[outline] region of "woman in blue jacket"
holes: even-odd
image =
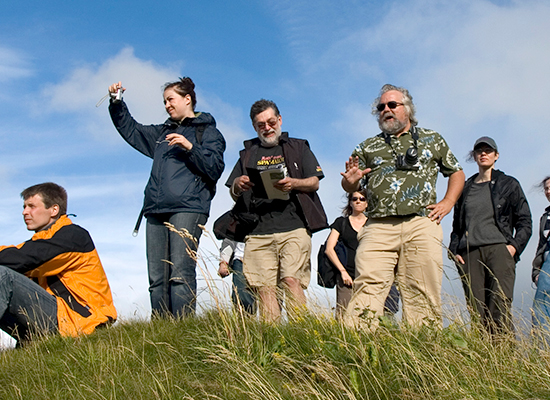
[[[109,109],[112,120],[119,133],[130,145],[143,154],[153,159],[151,174],[145,190],[143,214],[147,219],[146,241],[151,303],[153,316],[171,315],[178,316],[193,314],[196,306],[196,252],[202,231],[199,226],[205,224],[209,214],[211,201],[215,193],[215,186],[224,169],[223,153],[225,149],[225,140],[216,126],[214,118],[208,113],[195,112],[196,98],[193,81],[186,77],[164,85],[164,104],[169,117],[163,125],[142,125],[131,116],[126,105],[117,94],[125,90],[119,81],[108,88],[111,98]],[[168,230],[164,223],[171,223],[177,230],[185,232],[183,240],[179,234]]]

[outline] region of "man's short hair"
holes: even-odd
[[[47,182],[45,183],[38,184],[27,188],[21,192],[21,197],[25,200],[38,194],[41,196],[45,206],[48,209],[54,205],[58,205],[60,209],[59,216],[63,215],[67,213],[67,193],[64,188],[52,182]]]
[[[264,99],[263,99],[256,101],[252,106],[250,112],[250,117],[253,123],[255,118],[258,114],[263,112],[269,108],[273,109],[276,116],[280,116],[279,110],[277,106],[273,101]]]
[[[403,97],[403,102],[404,106],[407,110],[409,117],[410,122],[412,126],[416,126],[419,123],[415,116],[416,112],[416,108],[413,102],[412,97],[407,89],[402,87],[398,87],[390,84],[385,84],[381,89],[379,95],[372,104],[372,114],[378,118],[381,112],[377,110],[377,106],[380,102],[380,99],[383,94],[389,91],[393,90],[402,93]]]

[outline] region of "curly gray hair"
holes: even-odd
[[[378,111],[377,107],[380,102],[381,96],[385,93],[392,90],[399,91],[403,96],[403,103],[408,113],[410,122],[412,126],[417,126],[418,122],[415,115],[416,113],[416,109],[411,96],[408,90],[402,87],[398,87],[390,84],[385,84],[381,89],[378,97],[374,101],[371,106],[373,110],[370,112],[378,118],[380,114],[380,111]]]

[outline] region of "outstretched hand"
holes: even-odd
[[[345,172],[341,172],[342,178],[342,185],[344,189],[348,192],[350,192],[358,189],[359,183],[362,178],[366,175],[372,171],[369,167],[363,170],[359,168],[359,157],[349,157],[349,159],[345,164]]]

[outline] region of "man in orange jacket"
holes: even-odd
[[[21,193],[24,203],[23,217],[28,229],[35,232],[31,239],[16,246],[0,246],[0,328],[18,340],[29,340],[34,332],[58,332],[66,337],[92,333],[96,327],[115,322],[116,314],[109,285],[94,244],[88,232],[79,226],[73,224],[66,214],[67,206],[67,194],[64,188],[54,183],[49,182],[31,186]]]

